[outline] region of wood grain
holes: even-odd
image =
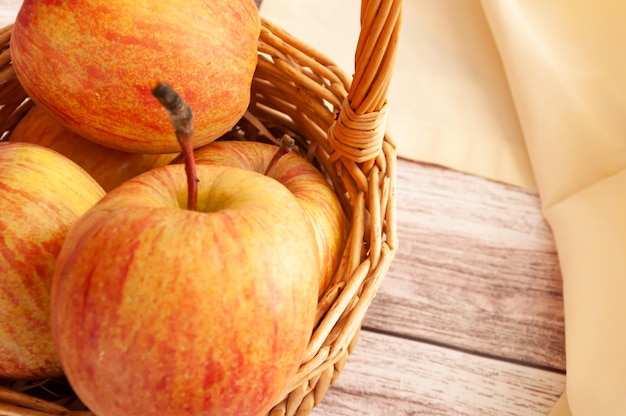
[[[319,405],[312,412],[313,416],[335,416],[434,415],[483,416],[487,415],[508,416],[546,416],[564,388],[564,375],[552,372],[495,360],[424,343],[364,331],[343,372]]]
[[[541,214],[537,195],[515,187],[436,167],[400,160],[398,168],[398,232],[400,247],[391,269],[369,311],[364,326],[486,355],[501,357],[535,366],[565,370],[564,329],[560,272],[552,235]]]
[[[400,160],[398,166],[398,231],[401,245],[396,259],[366,317],[361,339],[338,381],[314,410],[313,415],[355,416],[360,415],[547,415],[565,387],[564,329],[560,272],[552,235],[542,216],[537,195],[515,187],[429,165]]]

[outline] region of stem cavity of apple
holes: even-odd
[[[280,159],[281,157],[290,152],[295,148],[295,140],[285,133],[280,140],[280,145],[276,152],[270,161],[265,171],[266,177],[268,174]]]
[[[197,211],[197,185],[199,181],[197,177],[193,141],[194,130],[192,120],[192,111],[190,107],[174,89],[168,84],[161,82],[156,82],[151,90],[154,97],[158,99],[169,115],[177,139],[181,148],[184,160],[187,179],[188,192],[187,209]]]

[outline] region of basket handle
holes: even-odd
[[[387,128],[387,95],[395,61],[402,14],[403,0],[361,0],[361,29],[355,55],[355,73],[348,95],[344,101],[337,117],[328,131],[329,141],[340,155],[356,163],[362,163],[374,159],[381,151]]]

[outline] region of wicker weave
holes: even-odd
[[[287,132],[297,138],[300,147],[328,178],[351,221],[349,237],[338,270],[319,303],[316,327],[305,353],[299,370],[289,386],[285,386],[285,398],[273,407],[268,415],[307,415],[323,398],[340,373],[357,341],[363,318],[391,263],[397,247],[395,211],[396,149],[386,132],[387,112],[386,98],[394,62],[402,10],[402,0],[361,1],[361,32],[356,49],[354,78],[349,77],[327,57],[264,19],[259,44],[259,60],[252,86],[253,93],[248,118],[262,135],[271,136],[279,132]],[[63,380],[29,382],[0,382],[0,415],[91,415],[70,391],[56,389],[49,384],[63,385]],[[33,105],[18,83],[10,63],[9,41],[12,27],[0,29],[0,134],[5,135]]]

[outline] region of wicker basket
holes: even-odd
[[[299,370],[285,391],[284,399],[273,407],[269,415],[307,415],[318,404],[339,375],[356,343],[363,318],[389,267],[396,250],[395,189],[396,149],[386,132],[386,97],[393,67],[402,11],[402,0],[363,1],[361,8],[361,31],[355,55],[355,76],[351,79],[328,58],[264,19],[259,44],[259,60],[252,87],[253,93],[246,125],[239,128],[238,134],[252,136],[246,139],[274,136],[286,132],[297,138],[299,147],[327,175],[351,221],[349,238],[340,264],[333,280],[321,298],[318,309],[318,321]],[[0,415],[91,415],[74,395],[66,381],[54,379],[28,382],[0,381]],[[18,83],[10,63],[9,41],[12,27],[0,29],[0,134],[4,136],[33,105]]]

